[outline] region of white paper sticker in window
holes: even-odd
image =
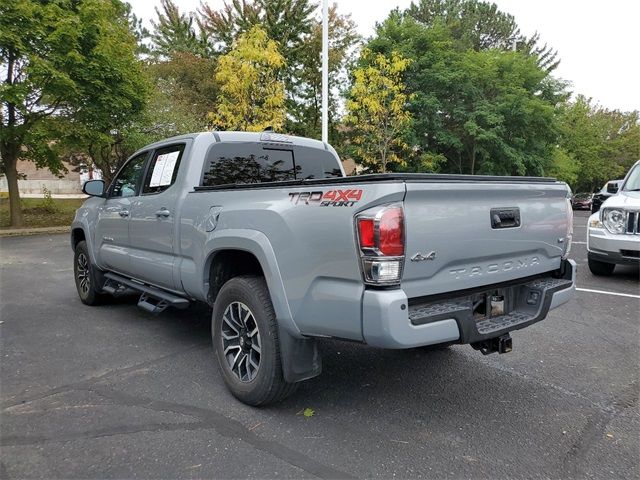
[[[179,157],[180,151],[169,152],[158,156],[155,163],[149,187],[155,187],[170,186],[173,175],[178,157]]]

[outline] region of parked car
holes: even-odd
[[[83,190],[91,196],[76,213],[71,232],[76,286],[82,303],[93,305],[110,295],[132,290],[140,292],[139,306],[155,314],[170,306],[185,308],[192,302],[205,302],[212,306],[212,337],[222,376],[231,393],[247,404],[259,405],[277,401],[292,392],[298,382],[320,374],[321,363],[317,342],[325,338],[339,338],[383,348],[403,349],[465,342],[485,354],[512,350],[510,332],[543,320],[550,310],[570,300],[574,292],[575,263],[567,259],[572,237],[572,212],[567,184],[548,178],[412,174],[345,176],[335,149],[319,141],[270,133],[208,132],[171,138],[145,147],[126,161],[108,188],[101,179],[87,182]]]
[[[598,211],[601,207],[602,203],[608,199],[608,198],[617,193],[619,186],[624,180],[613,180],[608,182],[603,186],[601,190],[593,195],[591,208],[591,212],[594,213]]]
[[[593,194],[589,193],[578,193],[573,195],[571,199],[572,208],[575,210],[579,210],[583,209],[590,210],[592,202]]]
[[[587,239],[588,263],[591,272],[595,275],[611,275],[618,264],[640,265],[640,160],[631,169],[623,181],[617,194],[609,198],[604,202],[600,211],[591,215],[589,219]]]

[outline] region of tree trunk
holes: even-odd
[[[18,184],[17,162],[19,153],[22,145],[22,135],[15,135],[16,117],[16,105],[11,101],[5,101],[4,98],[0,107],[4,110],[6,107],[7,117],[6,125],[3,121],[0,125],[3,129],[8,128],[9,132],[8,139],[6,136],[0,145],[0,153],[8,186],[10,209],[10,226],[14,228],[19,228],[23,226],[23,221]],[[16,56],[12,47],[9,47],[8,51],[7,74],[4,84],[9,86],[13,85],[14,79],[14,69]],[[3,119],[0,114],[0,120],[5,120]]]
[[[10,208],[10,226],[13,228],[21,228],[23,225],[23,218],[20,201],[20,195],[18,187],[17,156],[17,150],[9,149],[3,153],[3,161],[8,185]]]

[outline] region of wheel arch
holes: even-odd
[[[286,297],[283,281],[275,254],[267,237],[261,232],[250,230],[228,230],[220,232],[207,243],[205,248],[206,254],[202,272],[203,291],[211,304],[211,297],[216,295],[223,283],[237,274],[258,274],[264,277],[278,323],[283,373],[286,380],[292,383],[315,377],[321,373],[321,360],[315,339],[304,337],[294,322]],[[221,266],[216,266],[216,260],[220,261]]]
[[[86,235],[84,229],[80,227],[76,226],[72,228],[71,233],[71,240],[72,248],[75,252],[75,250],[78,244],[82,241],[86,241]]]
[[[222,285],[221,281],[227,280],[237,275],[248,274],[255,274],[264,276],[275,312],[279,322],[291,334],[300,336],[300,331],[294,323],[286,296],[283,280],[281,276],[276,257],[270,242],[262,232],[251,230],[225,230],[210,239],[205,246],[206,253],[202,271],[202,278],[203,290],[207,300],[211,304]],[[223,261],[221,266],[216,266],[215,259]]]

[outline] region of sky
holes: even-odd
[[[537,31],[541,36],[541,42],[546,43],[558,51],[561,62],[554,75],[570,82],[570,90],[577,94],[583,94],[606,108],[627,111],[640,109],[640,13],[640,0],[542,0],[493,0],[501,10],[514,15],[522,33],[529,36]],[[375,23],[383,20],[394,7],[406,8],[412,0],[338,0],[339,12],[351,14],[358,27],[359,33],[365,37],[373,35]],[[147,23],[156,18],[154,8],[160,4],[160,0],[129,0],[136,15]],[[200,4],[200,0],[176,0],[182,11],[195,11]],[[215,9],[223,5],[223,0],[203,0]]]

